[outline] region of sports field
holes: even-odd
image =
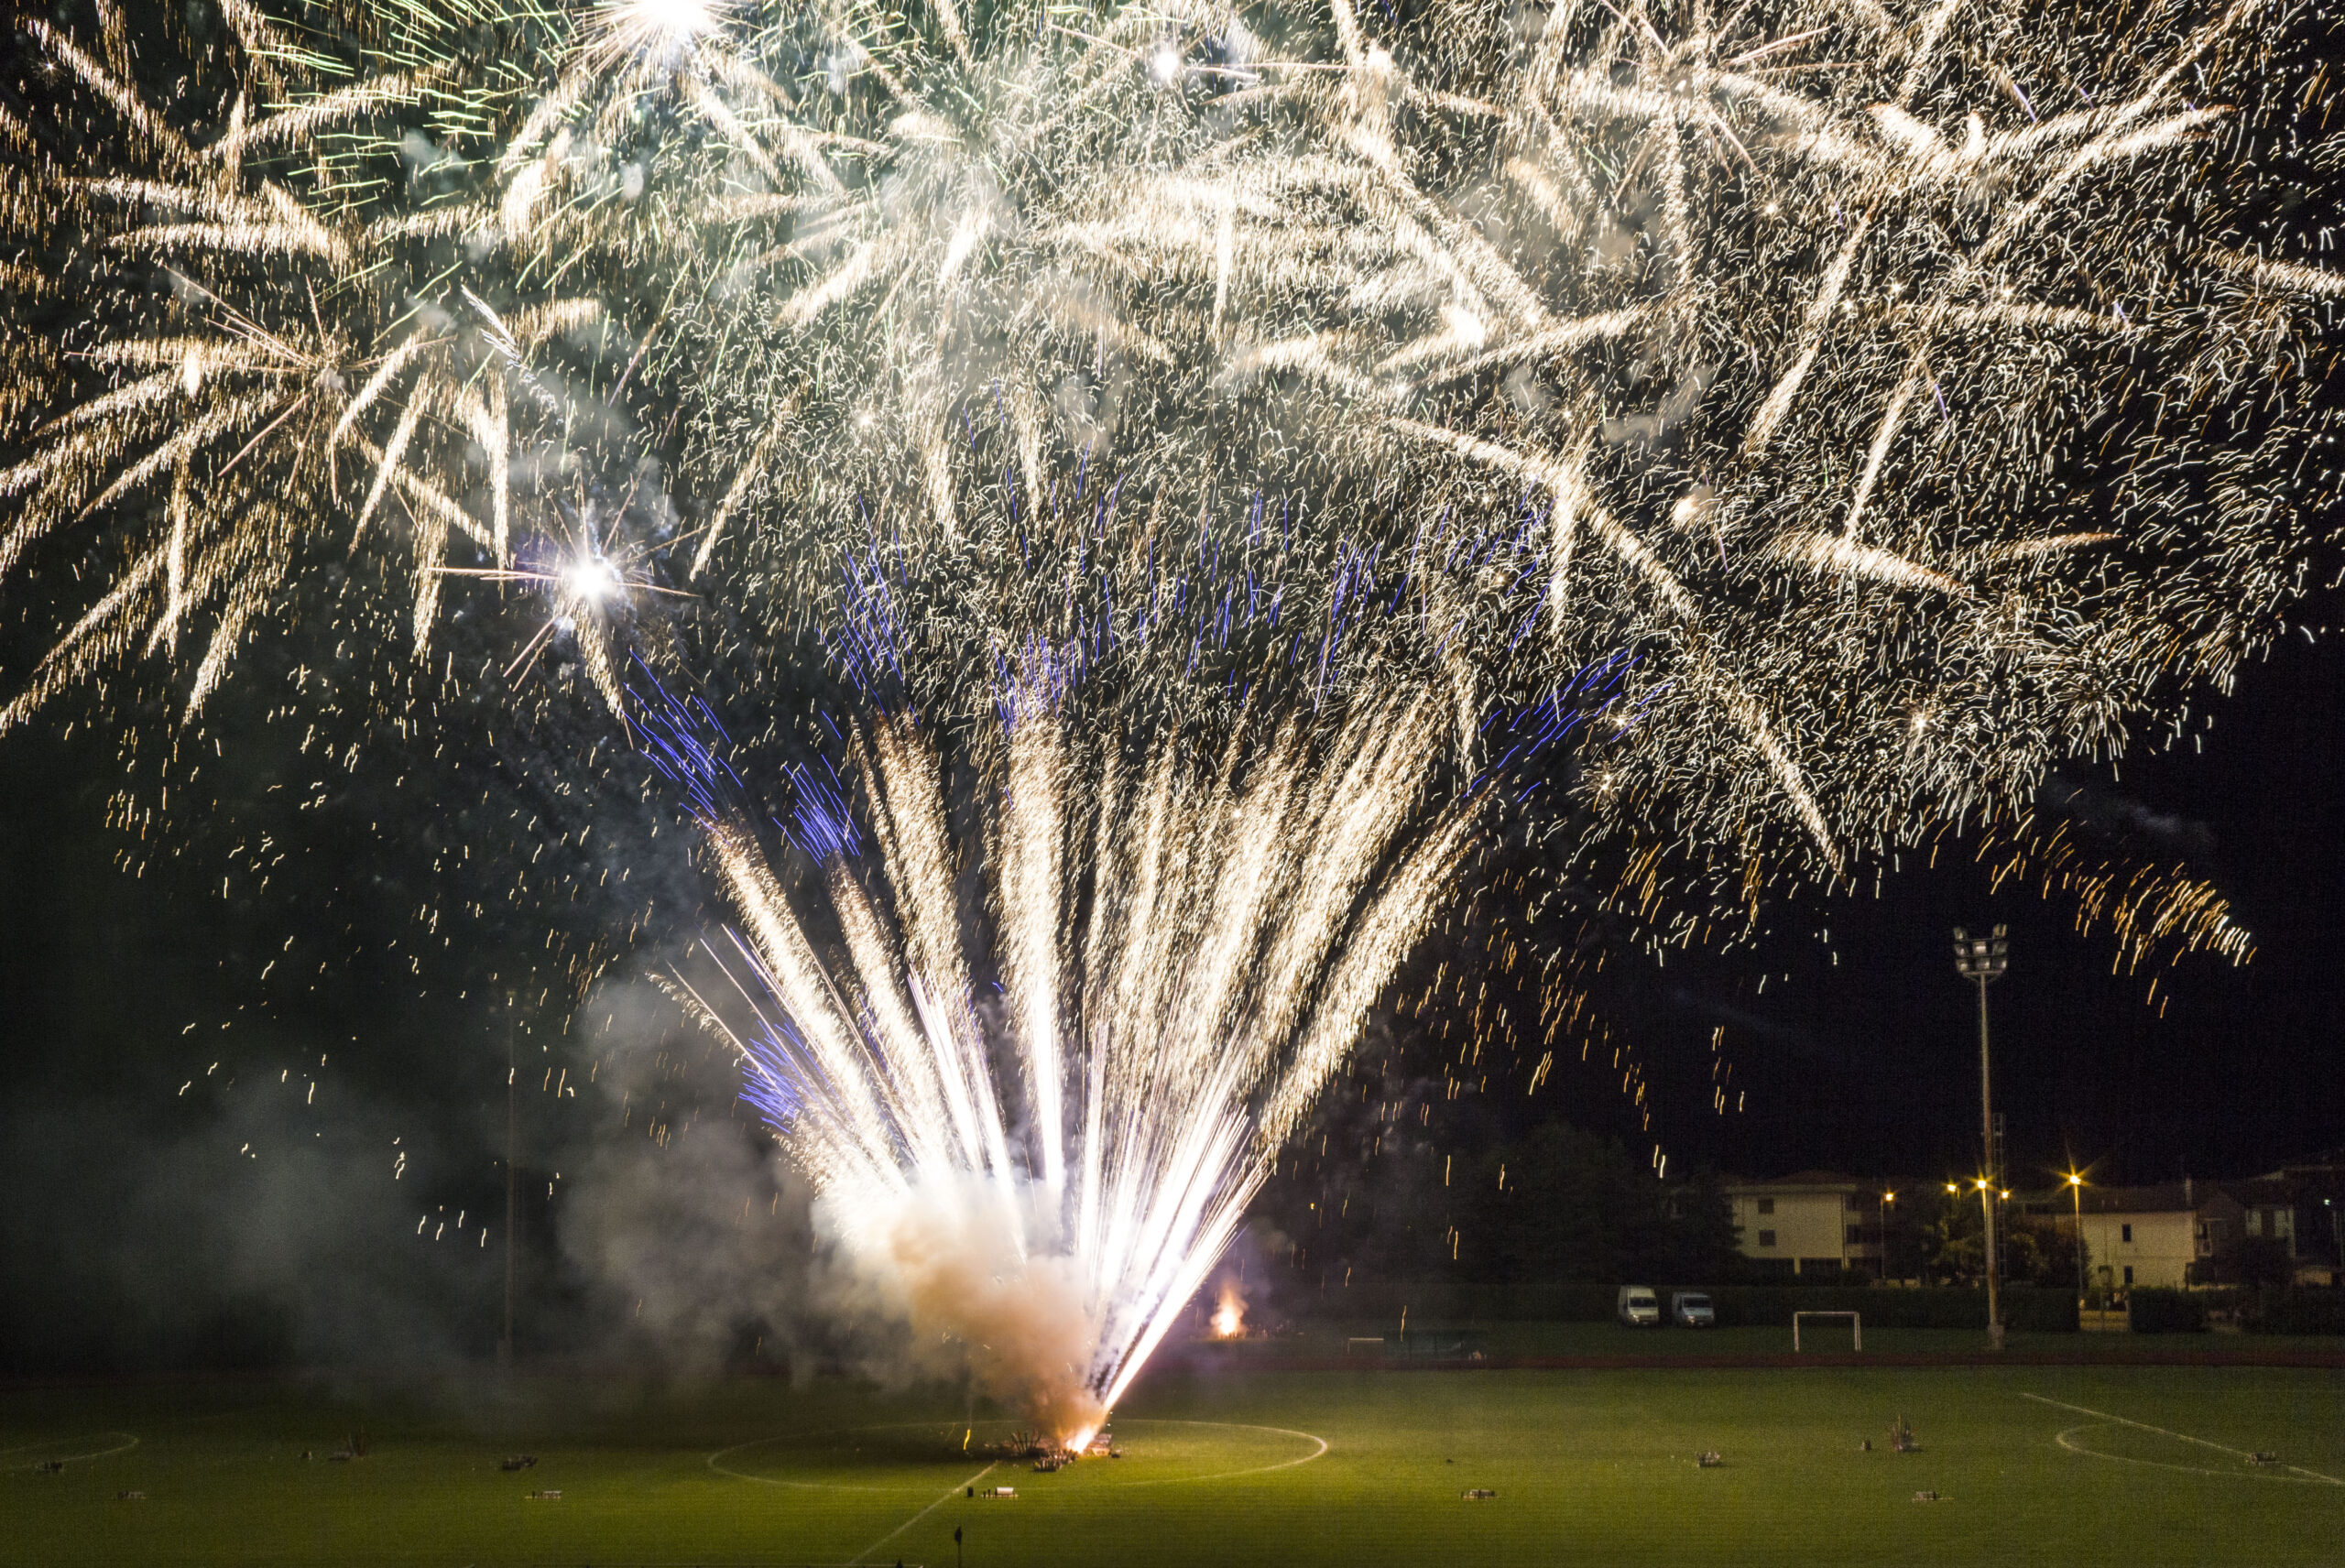
[[[956,1526],[969,1568],[997,1564],[1848,1563],[2335,1563],[2345,1552],[2345,1373],[2301,1368],[2093,1367],[1168,1373],[1155,1377],[1114,1421],[1125,1454],[1048,1475],[987,1460],[983,1445],[1009,1430],[948,1394],[747,1379],[664,1394],[577,1378],[525,1378],[510,1396],[460,1380],[426,1388],[220,1382],[0,1393],[0,1562],[31,1563],[954,1563]],[[1888,1429],[1901,1414],[1920,1436],[1919,1453],[1890,1452]],[[344,1463],[327,1455],[363,1428],[367,1454]],[[539,1463],[507,1473],[499,1460],[524,1452]],[[969,1497],[1004,1485],[1014,1498]]]

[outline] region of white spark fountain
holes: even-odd
[[[1346,1058],[1372,1003],[1436,911],[1481,817],[1480,796],[1429,802],[1433,764],[1448,729],[1421,694],[1360,704],[1337,720],[1238,734],[1213,755],[1165,737],[1140,748],[1085,737],[1039,686],[1015,701],[986,808],[989,893],[1006,1006],[990,1031],[975,999],[947,828],[944,766],[930,733],[908,718],[881,718],[854,738],[887,897],[874,896],[841,801],[801,806],[799,842],[819,858],[834,942],[813,933],[743,814],[699,792],[709,845],[744,925],[717,956],[755,1019],[729,1023],[733,999],[683,987],[693,1006],[742,1055],[749,1093],[813,1182],[831,1235],[922,1330],[962,1340],[978,1381],[1078,1451],[1125,1391],[1224,1252],[1282,1142]],[[685,726],[651,718],[652,749],[681,776],[714,777]]]

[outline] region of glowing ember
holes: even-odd
[[[1219,1288],[1216,1308],[1209,1320],[1214,1337],[1224,1339],[1238,1337],[1243,1334],[1245,1303],[1235,1281],[1226,1279]]]

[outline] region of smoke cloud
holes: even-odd
[[[825,1369],[867,1377],[891,1387],[924,1380],[965,1382],[1062,1440],[1096,1427],[1103,1411],[1085,1383],[1096,1335],[1076,1272],[1063,1258],[1025,1253],[998,1188],[950,1177],[919,1187],[886,1209],[848,1209],[817,1197],[738,1096],[740,1070],[731,1052],[690,1023],[658,986],[639,981],[609,985],[583,1011],[596,1018],[605,1131],[575,1154],[559,1221],[562,1257],[586,1285],[594,1316],[628,1356],[691,1373],[744,1361],[786,1365],[794,1377]],[[1047,1233],[1027,1214],[1026,1234]]]
[[[1020,1412],[1060,1442],[1087,1436],[1103,1420],[1105,1410],[1086,1385],[1087,1361],[1098,1336],[1088,1312],[1080,1274],[1068,1258],[1023,1251],[1020,1234],[1049,1234],[1047,1225],[1016,1223],[1001,1207],[999,1189],[972,1179],[945,1178],[922,1183],[891,1208],[877,1214],[818,1203],[817,1217],[882,1308],[910,1326],[911,1342],[924,1356],[962,1356],[976,1388]]]

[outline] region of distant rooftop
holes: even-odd
[[[1878,1183],[1842,1172],[1820,1170],[1806,1170],[1776,1179],[1756,1180],[1729,1177],[1722,1180],[1721,1186],[1736,1188],[1745,1187],[1860,1189],[1868,1190]]]
[[[2100,1214],[2133,1214],[2185,1212],[2230,1200],[2221,1184],[2211,1181],[2175,1181],[2143,1186],[2085,1186],[2082,1192],[2081,1206],[2085,1212]]]

